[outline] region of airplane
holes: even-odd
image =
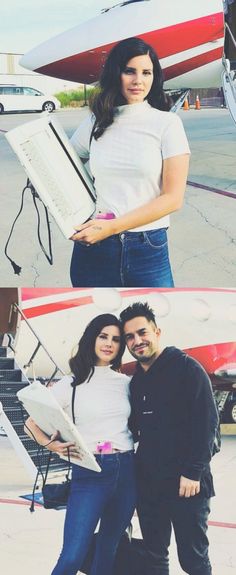
[[[158,323],[163,331],[162,337],[163,345],[174,345],[183,349],[202,363],[209,375],[226,377],[231,375],[236,378],[236,289],[211,288],[207,289],[183,288],[169,289],[157,288],[35,288],[0,288],[0,332],[9,334],[17,363],[23,368],[27,368],[27,377],[32,377],[35,372],[37,377],[49,379],[52,368],[56,365],[61,374],[69,372],[68,361],[80,338],[86,325],[96,314],[110,312],[118,316],[122,309],[136,301],[148,301],[156,314]],[[133,370],[133,359],[126,350],[123,361],[126,370]],[[35,354],[39,340],[42,344]]]
[[[21,410],[15,393],[36,379],[47,385],[52,385],[66,373],[70,372],[68,360],[76,351],[78,342],[88,322],[98,314],[109,312],[118,316],[122,309],[137,301],[148,302],[156,314],[157,324],[162,330],[163,347],[173,345],[182,349],[188,354],[198,360],[205,368],[212,382],[214,393],[223,422],[236,423],[236,289],[211,288],[207,289],[183,288],[172,289],[138,288],[28,288],[0,288],[0,436],[2,427],[32,478],[36,477],[38,454],[34,441],[25,436]],[[123,357],[122,371],[130,375],[134,372],[135,362],[127,350]],[[61,472],[61,462],[56,455],[52,463],[52,471]],[[43,461],[46,465],[47,457],[43,455]]]
[[[44,42],[31,50],[22,57],[20,62],[22,66],[38,73],[86,84],[94,84],[98,79],[108,53],[115,44],[126,37],[138,36],[151,45],[157,51],[164,74],[165,82],[164,87],[168,90],[173,90],[222,86],[222,72],[225,95],[231,106],[231,110],[236,122],[236,96],[229,61],[224,58],[225,30],[232,35],[228,25],[225,26],[222,0],[218,0],[191,2],[187,0],[162,2],[155,0],[127,0],[119,3],[112,7],[103,10],[101,14],[66,31]]]

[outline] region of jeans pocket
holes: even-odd
[[[161,249],[167,245],[167,228],[163,228],[155,230],[151,230],[144,232],[144,235],[146,243],[151,247],[155,249]]]

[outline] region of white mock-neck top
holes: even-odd
[[[131,104],[124,104],[115,108],[115,114],[121,114],[130,115],[128,116],[139,114],[144,112],[144,110],[151,106],[149,104],[145,99],[143,102],[139,102]]]
[[[130,378],[124,374],[114,371],[110,366],[95,366],[94,373],[89,382],[88,380],[76,387],[74,410],[75,416],[75,423],[84,439],[88,447],[92,452],[96,452],[96,446],[99,441],[111,441],[114,448],[126,451],[133,448],[133,442],[132,435],[128,427],[128,419],[130,414],[129,387]],[[64,377],[52,386],[51,390],[65,412],[72,418],[72,376],[69,375]]]
[[[89,113],[79,126],[73,135],[71,141],[80,158],[89,159],[89,166],[92,174],[95,179],[95,187],[97,194],[97,211],[114,213],[116,217],[126,214],[130,211],[143,205],[160,195],[161,191],[163,160],[173,156],[190,153],[189,147],[181,119],[174,113],[161,111],[153,108],[146,100],[140,103],[118,106],[115,110],[113,124],[107,128],[102,136],[97,141],[93,138],[90,147],[90,136],[95,119],[93,114]],[[130,231],[137,231],[169,227],[169,215]]]

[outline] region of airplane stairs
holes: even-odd
[[[13,353],[9,347],[0,346],[0,426],[2,426],[21,460],[34,480],[40,463],[41,471],[45,471],[48,459],[49,450],[40,450],[40,455],[37,443],[24,433],[24,421],[28,415],[20,403],[16,395],[17,391],[30,384],[30,382],[15,361]],[[50,472],[65,470],[65,463],[55,454],[51,452]]]
[[[222,76],[222,83],[225,100],[230,113],[235,123],[236,123],[236,61],[227,59],[228,58],[223,58],[223,62],[224,70]],[[236,40],[227,22],[225,25],[226,31],[229,35],[230,39],[236,49]]]

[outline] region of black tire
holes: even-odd
[[[44,111],[46,111],[50,113],[54,111],[55,109],[55,104],[51,101],[47,101],[43,104],[42,109]]]
[[[230,401],[226,407],[226,419],[227,423],[236,423],[236,401]]]
[[[4,111],[4,108],[2,104],[0,102],[0,113],[1,115]]]

